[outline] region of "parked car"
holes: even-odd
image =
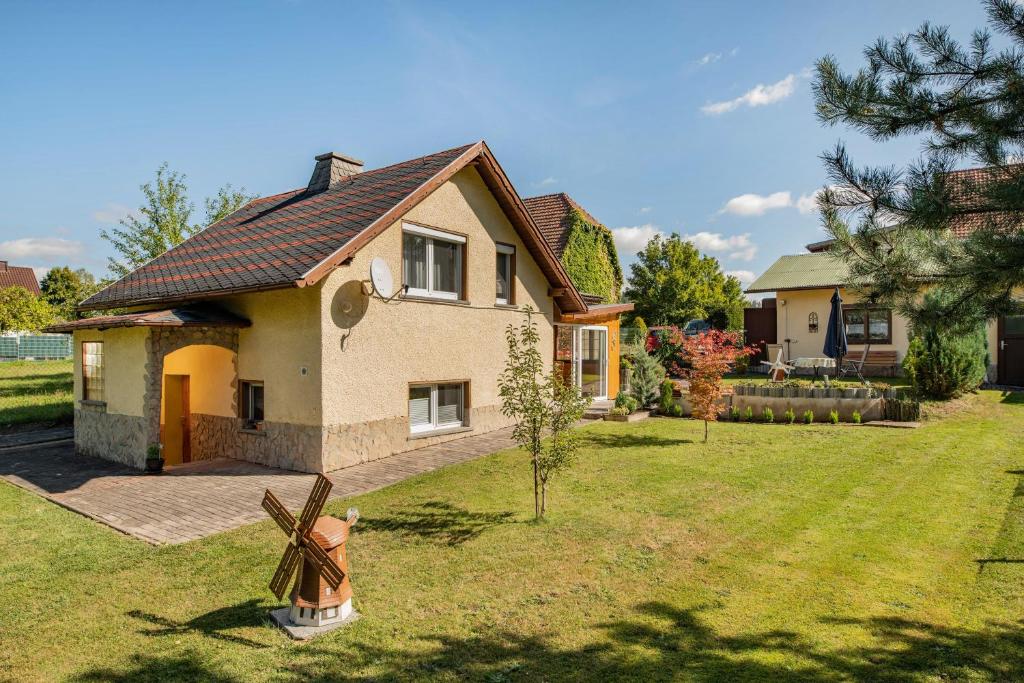
[[[709,331],[712,329],[712,325],[708,321],[700,319],[693,319],[686,323],[683,329],[683,334],[687,336],[695,336]]]

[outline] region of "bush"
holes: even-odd
[[[671,408],[671,415],[675,417],[683,417],[684,413],[682,406],[674,403]]]
[[[752,407],[748,406],[744,414],[744,420],[747,422],[753,422],[753,414]]]
[[[860,424],[862,421],[862,417],[858,410],[852,413],[851,419],[854,424]]]
[[[615,408],[621,408],[626,410],[627,415],[636,411],[638,407],[637,400],[632,396],[620,390],[615,399]]]
[[[659,386],[665,377],[665,371],[661,364],[646,352],[640,352],[634,358],[634,365],[631,380],[631,392],[637,403],[639,408],[644,408],[652,404],[659,397]]]
[[[922,320],[913,326],[910,345],[903,362],[903,367],[914,388],[921,396],[941,400],[958,397],[964,393],[976,390],[984,380],[988,363],[986,332],[984,324],[971,325],[965,330],[955,328],[937,313],[929,313],[938,310],[948,302],[950,296],[940,290],[934,290],[925,295],[922,310]]]
[[[734,422],[739,422],[741,418],[741,414],[738,407],[734,405],[730,410],[730,419]]]
[[[805,424],[812,424],[814,421],[814,414],[812,410],[806,410],[803,415],[803,420]]]
[[[675,385],[671,380],[665,379],[660,386],[659,409],[663,414],[670,414],[675,404],[673,393],[674,393]]]
[[[610,415],[623,416],[628,416],[631,412],[624,406],[616,406],[609,411]]]
[[[788,408],[784,414],[785,419],[788,424],[794,424],[796,417],[795,413],[792,408]]]
[[[831,410],[829,414],[828,420],[830,424],[839,424],[839,413],[835,410]]]
[[[763,422],[768,423],[774,423],[774,414],[771,408],[766,406],[763,410],[762,414],[762,418]]]

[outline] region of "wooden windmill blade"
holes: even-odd
[[[303,534],[310,529],[320,515],[327,500],[330,492],[333,487],[332,483],[328,478],[321,474],[317,474],[317,478],[306,504],[299,518],[299,525]]]
[[[289,543],[270,583],[269,587],[276,597],[280,600],[283,596],[294,573],[301,559],[302,555],[299,549],[294,544]]]
[[[316,569],[320,576],[324,578],[333,589],[337,590],[345,576],[344,572],[331,556],[316,543],[309,543],[302,546],[302,552],[306,560]]]
[[[296,519],[272,492],[268,489],[265,493],[262,506],[286,534],[290,536],[296,530]]]

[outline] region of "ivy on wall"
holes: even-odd
[[[561,260],[563,265],[578,290],[584,293],[599,295],[607,302],[618,302],[623,282],[623,275],[615,247],[611,231],[601,225],[590,222],[582,212],[575,208],[570,211],[570,226],[568,231],[566,244]]]

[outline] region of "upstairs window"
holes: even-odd
[[[408,288],[407,295],[444,299],[459,300],[463,298],[463,278],[465,237],[411,224],[403,224],[403,282]]]
[[[89,401],[104,401],[104,359],[102,342],[83,342],[82,347],[82,399]]]
[[[465,383],[447,383],[443,384],[417,385],[409,388],[409,410],[410,432],[414,434],[460,427],[464,426]]]
[[[890,309],[876,308],[864,308],[852,306],[848,308],[844,307],[844,316],[848,343],[855,344],[892,344],[892,313]]]
[[[243,420],[247,428],[257,428],[264,420],[264,387],[262,382],[248,381],[240,381],[240,416]]]
[[[515,246],[499,243],[496,246],[496,304],[511,305],[515,303],[514,290],[515,264]]]

